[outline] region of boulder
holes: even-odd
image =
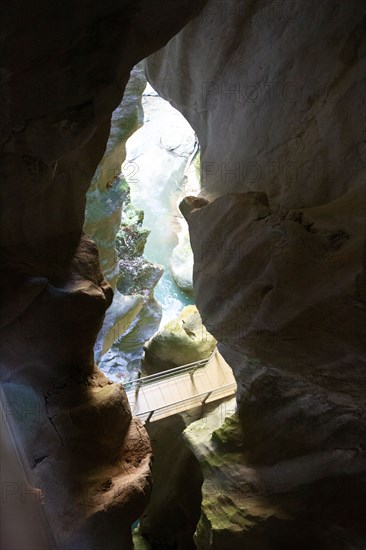
[[[199,312],[195,306],[187,306],[182,311],[178,318],[169,322],[152,337],[144,346],[144,357],[142,361],[142,367],[144,374],[151,374],[194,362],[209,357],[215,349],[216,341],[212,335],[208,333],[202,322]]]

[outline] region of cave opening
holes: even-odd
[[[179,209],[179,203],[187,195],[197,195],[200,190],[200,159],[198,137],[184,116],[158,94],[146,80],[143,61],[133,69],[122,102],[113,113],[111,130],[106,152],[96,171],[88,193],[84,229],[97,244],[104,275],[114,290],[113,302],[107,313],[95,346],[95,359],[100,369],[113,381],[125,383],[133,380],[140,375],[145,343],[170,322],[177,319],[186,306],[193,306],[193,254],[191,249],[187,224]],[[192,314],[196,322],[199,315],[195,308],[189,309],[181,324],[186,323],[196,339],[202,338],[203,330],[192,325]],[[177,364],[190,363],[189,355],[186,362],[182,357],[176,360]]]
[[[27,486],[28,472],[2,471],[2,504],[11,519],[1,530],[0,548],[12,548],[3,538],[23,540],[15,548],[55,548],[53,544],[33,544],[38,511],[43,508],[60,550],[132,549],[131,524],[146,512],[151,491],[151,447],[167,461],[155,460],[153,497],[159,497],[159,477],[171,500],[165,500],[165,510],[175,511],[172,503],[187,511],[191,501],[189,493],[175,492],[166,478],[184,454],[151,423],[150,437],[131,408],[122,384],[113,382],[113,354],[103,367],[108,377],[98,369],[116,342],[124,352],[125,376],[135,376],[144,342],[161,318],[147,292],[125,293],[120,290],[118,249],[122,250],[121,213],[131,192],[120,172],[127,140],[142,123],[141,97],[146,84],[142,68],[136,67],[120,103],[132,67],[147,56],[148,77],[162,96],[170,98],[200,136],[203,190],[200,199],[182,202],[195,254],[195,299],[209,331],[218,339],[220,351],[236,375],[238,415],[225,422],[226,411],[175,427],[179,443],[183,432],[203,474],[200,517],[195,534],[198,549],[270,548],[365,549],[364,505],[366,492],[365,432],[365,375],[366,279],[364,247],[365,126],[362,122],[365,82],[365,1],[321,2],[314,0],[231,2],[180,0],[171,3],[146,1],[3,2],[0,62],[1,132],[1,323],[0,346],[2,424],[15,425],[33,483]],[[130,243],[138,248],[147,236],[140,214],[130,207]],[[162,538],[162,528],[173,526],[161,508],[146,533]],[[1,451],[9,449],[8,464],[16,466],[16,449],[9,430]],[[136,257],[136,273],[155,280],[159,270],[138,270]],[[36,513],[25,517],[18,513],[33,501]],[[181,476],[179,488],[189,488],[190,479]],[[88,189],[86,222],[84,226],[85,198]]]
[[[138,209],[143,212],[144,224],[149,232],[144,249],[144,257],[151,262],[162,265],[164,270],[154,290],[154,294],[162,310],[161,326],[176,317],[184,306],[193,304],[193,286],[192,282],[193,256],[189,241],[188,226],[178,207],[180,201],[187,195],[197,195],[200,191],[199,162],[199,148],[198,137],[183,115],[164,99],[163,100],[148,82],[142,96],[142,106],[144,113],[144,123],[126,142],[126,159],[122,166],[122,173],[131,189],[131,203]]]
[[[200,154],[198,137],[183,115],[159,95],[145,79],[143,62],[133,69],[121,104],[113,113],[111,130],[106,152],[95,174],[87,199],[85,230],[98,245],[101,264],[106,278],[114,290],[113,302],[107,312],[95,346],[95,356],[98,366],[111,381],[124,384],[133,414],[138,412],[139,377],[154,376],[183,365],[194,365],[216,354],[216,341],[203,325],[193,298],[193,257],[187,223],[179,209],[180,202],[187,196],[197,196],[200,192]],[[204,390],[199,377],[192,381],[197,396],[186,409],[145,425],[151,443],[154,459],[152,467],[153,487],[150,501],[140,518],[131,526],[136,546],[162,549],[195,548],[193,538],[200,516],[203,477],[200,464],[184,435],[185,429],[206,414],[221,419],[235,411],[234,385],[229,367],[231,390],[224,390],[220,403],[202,405],[213,392]],[[135,388],[134,404],[130,398],[131,388]],[[225,377],[217,382],[219,386],[228,383]]]

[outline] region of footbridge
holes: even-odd
[[[144,422],[151,422],[201,406],[202,410],[206,404],[226,398],[234,395],[236,390],[236,383],[231,369],[216,349],[209,358],[185,365],[159,373],[137,379],[124,385],[133,415],[138,417]]]

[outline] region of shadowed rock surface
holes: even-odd
[[[132,67],[175,35],[203,7],[203,11],[146,64],[153,87],[183,113],[197,134],[201,148],[202,196],[185,200],[181,207],[189,225],[194,258],[194,291],[203,323],[218,341],[220,352],[232,367],[238,384],[238,421],[233,425],[219,421],[205,430],[191,431],[190,444],[201,464],[204,476],[202,511],[195,537],[198,548],[213,548],[363,550],[366,544],[363,510],[366,496],[365,422],[365,332],[366,322],[365,189],[365,6],[362,0],[318,3],[314,0],[230,2],[179,0],[173,3],[123,0],[61,2],[2,1],[0,67],[1,216],[0,223],[1,379],[8,402],[38,411],[36,416],[16,418],[28,461],[33,466],[34,484],[45,491],[45,510],[62,550],[132,548],[130,525],[141,515],[149,495],[151,452],[146,432],[131,415],[123,388],[108,381],[94,365],[93,347],[113,292],[101,273],[96,245],[82,233],[87,190],[106,149],[112,112],[119,106]],[[217,494],[209,496],[210,479]],[[48,489],[56,487],[56,498]]]
[[[82,234],[87,190],[105,150],[110,130],[112,112],[119,106],[132,66],[168,41],[201,7],[196,2],[183,0],[167,6],[164,2],[118,0],[51,3],[47,0],[2,2],[1,9],[0,96],[1,190],[0,249],[2,261],[1,278],[1,379],[8,402],[18,397],[24,407],[34,403],[40,413],[27,429],[34,437],[25,441],[25,453],[36,464],[33,483],[45,491],[45,511],[61,549],[99,549],[107,543],[109,550],[132,547],[130,525],[141,514],[149,494],[151,452],[146,432],[137,420],[132,420],[124,389],[108,381],[94,365],[93,347],[106,310],[112,299],[112,290],[100,271],[96,246]],[[59,491],[56,497],[46,494],[51,481]],[[33,392],[31,402],[21,398],[25,387]],[[109,280],[115,275],[109,272],[108,258],[104,258]]]
[[[208,2],[202,13],[147,62],[148,79],[157,91],[183,113],[196,132],[200,142],[202,190],[199,198],[187,197],[180,206],[188,222],[194,257],[194,292],[203,323],[218,341],[218,348],[233,369],[238,385],[238,431],[228,452],[216,445],[211,431],[204,425],[207,444],[202,446],[199,431],[189,428],[189,442],[202,464],[204,476],[202,514],[196,534],[197,548],[320,548],[362,548],[366,543],[366,534],[359,510],[365,495],[366,466],[365,441],[366,306],[365,299],[365,136],[359,113],[365,110],[365,65],[364,4],[356,0],[347,5],[298,1],[280,4],[276,2],[224,3]],[[207,495],[205,488],[211,481],[221,495]]]

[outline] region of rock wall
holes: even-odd
[[[1,190],[0,249],[1,259],[1,380],[10,409],[16,401],[21,407],[17,420],[26,455],[33,469],[33,483],[44,491],[46,513],[60,549],[99,549],[107,543],[109,549],[131,547],[130,525],[141,513],[149,494],[151,453],[146,433],[138,421],[132,419],[123,389],[109,382],[94,365],[93,347],[106,310],[112,300],[112,290],[100,271],[97,248],[82,232],[87,190],[105,150],[110,130],[112,113],[120,103],[132,66],[165,43],[201,8],[202,3],[180,0],[171,5],[162,2],[111,0],[101,3],[86,1],[51,3],[47,0],[29,3],[4,1],[1,6],[0,96]],[[36,415],[26,414],[26,426],[23,412],[35,407]],[[58,490],[56,497],[48,494],[50,484]]]
[[[228,463],[235,462],[235,473],[228,466],[221,488],[226,501],[215,500],[218,521],[208,522],[214,507],[203,509],[196,540],[199,548],[362,548],[366,543],[366,533],[358,510],[365,495],[366,466],[365,441],[366,286],[365,239],[365,127],[359,114],[365,110],[365,36],[362,30],[365,13],[364,2],[354,0],[346,5],[337,2],[293,1],[216,2],[211,0],[200,15],[147,61],[147,75],[155,89],[185,115],[200,139],[202,193],[185,199],[180,206],[189,224],[194,260],[194,287],[197,305],[207,330],[219,341],[219,350],[232,367],[238,384],[238,410],[242,435],[233,442]],[[230,538],[220,538],[221,519],[238,508]],[[229,493],[239,479],[243,483],[234,497]],[[261,495],[255,514],[248,504]],[[213,446],[220,464],[223,451]],[[256,496],[247,486],[254,483]]]
[[[183,414],[166,418],[160,421],[149,423],[147,427],[154,455],[152,470],[154,483],[150,501],[140,520],[139,531],[150,543],[152,548],[181,548],[185,550],[194,550],[193,536],[200,514],[202,475],[200,464],[192,451],[182,437],[182,433],[191,420],[189,416]]]
[[[197,17],[161,51],[150,57],[147,66],[148,77],[159,93],[181,111],[196,131],[201,145],[201,173],[204,196],[211,199],[229,192],[263,191],[267,194],[270,205],[288,208],[310,207],[334,200],[363,183],[365,136],[359,117],[364,105],[364,60],[365,48],[363,27],[364,7],[362,0],[353,0],[348,4],[295,0],[282,3],[268,0],[218,2],[211,0]]]
[[[234,453],[235,476],[228,467],[225,474],[243,481],[236,503],[236,527],[222,543],[220,521],[211,528],[204,509],[195,541],[202,548],[244,547],[293,548],[364,548],[366,537],[361,507],[365,499],[365,263],[363,195],[365,132],[363,123],[365,62],[364,5],[361,0],[319,3],[314,0],[229,2],[209,1],[203,12],[148,63],[149,78],[156,89],[185,115],[198,135],[201,147],[202,198],[186,200],[183,209],[188,220],[195,259],[194,286],[203,323],[221,344],[220,350],[237,375],[241,435],[228,447],[215,448],[218,455]],[[149,493],[150,449],[145,431],[131,416],[123,389],[107,380],[94,365],[93,346],[113,293],[101,274],[96,246],[82,232],[87,190],[105,150],[113,112],[120,103],[131,69],[137,62],[164,45],[204,4],[191,0],[178,0],[174,3],[124,0],[62,2],[7,0],[1,4],[0,96],[1,189],[0,251],[3,264],[1,270],[1,379],[9,409],[15,415],[35,484],[45,492],[45,510],[61,549],[75,549],[111,548],[131,548],[130,524],[140,515]],[[261,497],[261,534],[258,540],[246,488],[255,477]],[[57,488],[57,496],[48,496],[49,488]],[[227,519],[226,501],[220,512]]]
[[[125,200],[124,184],[121,180],[121,167],[126,155],[126,141],[143,123],[143,112],[141,102],[142,93],[146,85],[146,81],[142,68],[139,63],[132,71],[124,92],[122,102],[112,113],[111,128],[105,152],[95,172],[87,194],[86,215],[84,225],[84,230],[97,244],[100,256],[101,267],[105,277],[115,290],[118,275],[117,258],[115,247],[115,238],[120,226],[122,210]]]
[[[111,307],[107,313],[104,325],[111,325],[111,337],[115,340],[110,349],[102,358],[99,367],[112,380],[123,383],[135,379],[139,371],[145,342],[157,331],[162,317],[160,305],[154,297],[154,290],[163,273],[162,266],[149,262],[144,256],[145,245],[151,230],[143,226],[144,212],[136,209],[130,200],[130,189],[128,183],[124,179],[124,202],[122,212],[122,221],[115,242],[117,253],[119,273],[114,300],[118,299],[115,309],[116,317]],[[103,339],[101,332],[96,343]],[[113,321],[109,322],[110,313]],[[112,323],[117,317],[117,324]]]

